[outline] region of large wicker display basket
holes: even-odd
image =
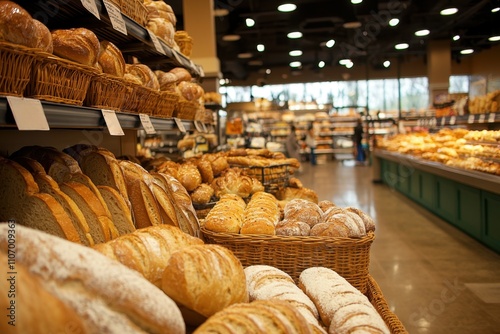
[[[157,117],[168,118],[172,117],[175,108],[178,100],[178,95],[172,92],[162,91],[158,98],[157,104],[154,110],[153,115]]]
[[[363,293],[367,293],[368,287],[369,263],[370,248],[374,238],[374,233],[370,232],[365,238],[345,238],[302,236],[295,237],[289,236],[249,235],[226,233],[218,233],[210,231],[202,227],[201,231],[207,244],[218,244],[230,249],[241,262],[243,266],[258,265],[269,265],[285,271],[297,282],[301,272],[307,268],[319,266],[329,268],[335,271]]]
[[[122,79],[105,74],[101,74],[93,77],[90,84],[84,104],[87,106],[115,110],[121,110],[124,104],[128,90],[125,81]]]
[[[264,187],[265,191],[274,195],[278,190],[287,186],[290,178],[291,174],[292,167],[288,164],[283,164],[267,166],[246,166],[231,164],[231,167],[237,167],[245,170],[245,173],[249,176],[255,178],[261,182]]]
[[[35,58],[35,53],[33,50],[20,45],[13,44],[5,42],[0,42],[0,95],[4,95],[23,96],[25,89],[29,82],[32,69],[32,64]]]
[[[194,120],[197,110],[201,107],[195,102],[183,100],[180,100],[176,105],[173,116],[184,120]]]

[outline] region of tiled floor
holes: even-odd
[[[377,222],[376,237],[371,249],[370,272],[379,284],[390,306],[410,333],[460,334],[465,333],[481,334],[500,333],[500,255],[491,250],[424,209],[396,191],[383,184],[374,184],[371,167],[355,166],[349,161],[342,162],[331,161],[313,167],[304,161],[304,171],[298,176],[306,187],[314,189],[318,194],[320,200],[328,199],[340,206],[355,206],[370,214]]]

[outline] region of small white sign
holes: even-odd
[[[484,123],[485,121],[485,114],[480,114],[479,117],[478,122],[480,123]]]
[[[100,20],[99,10],[98,9],[95,0],[81,0],[82,5],[91,13],[97,18]]]
[[[105,6],[109,17],[113,28],[118,31],[124,34],[125,35],[127,35],[127,30],[126,25],[121,12],[119,8],[108,0],[103,0]]]
[[[474,115],[469,115],[468,120],[468,122],[469,124],[474,123]]]
[[[441,117],[441,126],[444,126],[446,122],[446,121],[445,117]]]
[[[139,114],[139,115],[141,122],[142,125],[144,129],[147,134],[155,134],[156,132],[156,131],[153,125],[149,116],[150,115],[144,114]]]
[[[208,133],[208,129],[205,123],[202,123],[203,131],[203,133]]]
[[[455,116],[451,116],[450,121],[450,125],[455,125],[456,123],[456,117]]]
[[[16,124],[19,130],[27,131],[28,130],[37,130],[46,131],[50,130],[43,107],[40,101],[41,100],[24,98],[21,97],[7,96],[7,100],[10,107],[12,111]]]
[[[110,135],[115,136],[123,136],[124,134],[123,130],[116,114],[114,110],[110,110],[102,109],[102,113]]]
[[[488,118],[488,122],[491,123],[495,122],[495,118],[496,114],[494,113],[490,113]]]
[[[194,123],[195,127],[198,132],[204,132],[203,125],[204,124],[200,121],[195,121]]]
[[[174,120],[177,126],[182,133],[186,133],[186,130],[183,123],[181,122],[183,121],[178,118],[174,118]]]
[[[184,63],[183,59],[182,58],[179,53],[179,52],[175,51],[177,50],[172,50],[172,53],[174,57],[177,61],[179,64],[183,65]]]
[[[153,32],[148,29],[147,30],[152,41],[154,45],[156,50],[161,53],[161,54],[166,55],[166,53],[163,47],[158,38]]]

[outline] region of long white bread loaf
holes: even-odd
[[[333,334],[361,333],[380,334],[389,334],[390,332],[384,321],[370,302],[366,296],[365,296],[334,271],[330,269],[322,267],[315,267],[306,269],[302,272],[299,278],[299,286],[310,298],[315,304],[318,310],[323,323],[328,327],[328,333]]]
[[[16,262],[27,267],[30,273],[38,277],[48,291],[74,310],[80,317],[90,333],[100,334],[105,333],[185,333],[185,325],[179,309],[171,299],[137,273],[121,264],[106,257],[90,248],[75,244],[39,231],[15,225],[16,243]],[[0,224],[0,249],[6,252],[8,245],[8,224]]]
[[[292,305],[286,302],[278,300],[259,300],[248,303],[240,303],[232,305],[215,314],[193,332],[193,334],[239,334],[243,333],[264,334],[272,333],[275,334],[311,334],[315,333],[308,325],[301,313],[296,310]]]
[[[240,262],[231,251],[224,247],[217,245],[196,245],[183,248],[172,254],[163,274],[162,289],[165,293],[178,303],[206,317],[210,316],[230,305],[248,301],[248,295],[246,287],[244,270]]]
[[[250,301],[257,300],[280,300],[288,302],[294,306],[304,317],[311,326],[315,327],[317,333],[326,333],[319,323],[319,314],[315,305],[307,295],[299,288],[288,274],[274,267],[265,265],[253,265],[245,268],[245,272]]]

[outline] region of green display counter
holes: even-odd
[[[374,176],[377,181],[381,181],[387,185],[397,190],[445,220],[496,251],[500,253],[500,176],[452,167],[439,163],[415,158],[411,156],[380,150],[374,150],[373,155]]]

